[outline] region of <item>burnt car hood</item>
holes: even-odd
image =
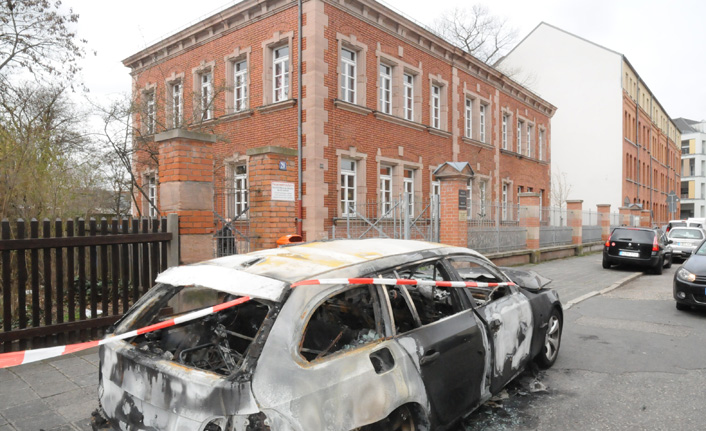
[[[99,388],[99,397],[101,405],[115,427],[120,429],[141,430],[197,430],[210,419],[237,414],[248,414],[257,412],[249,381],[243,382],[231,381],[216,374],[185,367],[171,361],[149,356],[128,343],[120,341],[102,346],[99,353],[101,361],[100,372],[102,376]]]
[[[498,268],[506,274],[513,282],[521,287],[531,291],[538,291],[542,289],[552,281],[552,280],[539,274],[534,271],[528,270],[522,270],[505,267]]]

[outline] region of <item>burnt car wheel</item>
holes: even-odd
[[[386,418],[382,421],[353,430],[354,431],[417,431],[418,429],[414,416],[407,405],[398,408]]]
[[[545,337],[544,346],[542,350],[536,359],[538,365],[543,368],[548,368],[552,366],[557,359],[560,346],[562,329],[562,317],[558,310],[553,309],[548,321],[547,329]]]

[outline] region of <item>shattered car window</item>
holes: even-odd
[[[144,353],[191,367],[224,375],[230,375],[239,370],[243,364],[250,346],[257,335],[271,307],[254,299],[244,303],[192,321],[137,336],[131,342],[136,348]],[[175,317],[190,312],[236,299],[239,297],[210,289],[195,286],[177,287],[166,285],[157,285],[152,289],[159,289],[149,300],[143,303],[131,314],[132,318],[122,322],[116,329],[117,334]]]
[[[388,289],[388,294],[392,311],[396,333],[402,334],[422,325],[417,314],[416,309],[407,289],[405,286],[390,286]]]
[[[318,307],[308,322],[304,335],[300,353],[308,361],[314,361],[328,356],[340,351],[350,350],[383,338],[382,324],[378,316],[380,316],[379,303],[373,287],[369,285],[362,285],[342,292],[328,299]]]
[[[450,288],[431,286],[406,286],[422,325],[424,325],[435,322],[443,318],[454,314],[460,310],[452,301],[452,292]],[[384,278],[393,278],[416,279],[442,281],[450,281],[451,279],[442,264],[438,261],[431,261],[399,268],[391,273],[383,275]]]
[[[478,260],[469,256],[456,256],[448,258],[448,261],[457,272],[463,281],[485,283],[495,283],[507,281],[500,274],[489,266],[483,264]],[[491,301],[499,298],[503,296],[507,293],[507,287],[484,288],[482,287],[470,287],[466,289],[471,295],[477,305],[483,305]]]

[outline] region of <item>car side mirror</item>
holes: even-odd
[[[673,240],[669,239],[667,240],[667,244],[672,244],[673,242]]]

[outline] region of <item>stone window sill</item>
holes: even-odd
[[[377,119],[389,122],[395,124],[411,128],[417,130],[422,131],[427,129],[427,126],[416,122],[411,121],[398,117],[386,114],[379,111],[374,111],[374,115]]]
[[[289,99],[282,101],[262,106],[258,107],[257,111],[263,114],[274,112],[292,107],[297,103],[297,99]]]
[[[366,107],[348,102],[338,99],[333,100],[335,107],[340,109],[362,115],[367,115],[373,112],[373,110]]]

